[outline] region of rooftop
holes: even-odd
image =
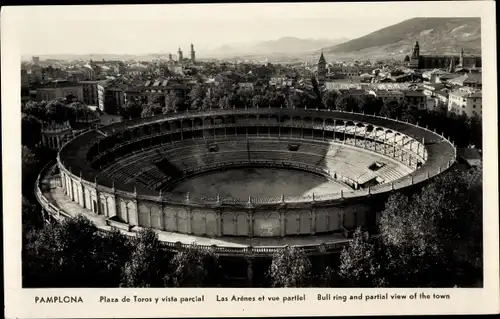
[[[422,92],[413,90],[407,90],[409,91],[404,91],[405,96],[416,97],[425,97],[425,96]]]
[[[464,90],[458,90],[456,91],[450,92],[450,95],[466,98],[481,98],[482,96],[482,92],[480,91],[472,92],[468,92]]]
[[[467,160],[480,160],[482,157],[481,153],[476,149],[474,148],[462,148],[457,150],[458,155]]]
[[[481,74],[477,73],[470,73],[462,76],[457,77],[449,81],[450,83],[455,84],[462,85],[465,83],[482,83],[482,79]]]
[[[73,82],[66,80],[55,80],[50,82],[42,84],[37,88],[42,89],[59,88],[66,87],[77,87],[82,86],[78,83]]]

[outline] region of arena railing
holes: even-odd
[[[45,165],[42,169],[37,177],[35,184],[35,195],[42,207],[52,215],[58,217],[62,216],[63,217],[71,217],[71,215],[64,211],[65,210],[60,209],[53,204],[43,195],[42,188],[42,183],[43,179],[49,171],[55,167],[54,161],[51,161]]]
[[[341,252],[343,248],[348,246],[352,239],[347,238],[343,239],[338,238],[333,242],[326,242],[319,244],[299,245],[263,246],[259,247],[249,246],[233,247],[217,245],[205,245],[194,243],[189,244],[178,242],[164,241],[160,241],[161,246],[168,250],[175,251],[185,251],[191,249],[195,249],[214,253],[219,255],[236,256],[247,256],[251,255],[256,256],[264,256],[269,257],[285,249],[293,247],[298,249],[309,255],[313,254],[317,254],[337,252]],[[130,238],[135,238],[137,235],[139,230],[130,232],[122,231],[122,233]],[[106,234],[107,230],[98,227],[100,233]]]

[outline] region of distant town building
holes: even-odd
[[[403,101],[405,95],[403,92],[395,90],[369,90],[368,93],[369,94],[381,99],[384,102],[388,102],[392,101],[399,102]]]
[[[254,84],[250,82],[242,82],[238,84],[238,86],[239,88],[246,91],[251,92],[254,90]]]
[[[83,89],[82,85],[72,82],[65,80],[56,80],[40,85],[36,91],[37,101],[49,101],[55,99],[61,98],[65,98],[70,95],[74,96],[79,100],[83,100]]]
[[[462,76],[454,77],[455,78],[449,80],[448,82],[449,84],[464,87],[468,87],[481,90],[482,88],[482,82],[481,73],[469,73]]]
[[[423,85],[423,94],[429,97],[434,97],[436,92],[440,90],[444,89],[447,87],[443,84],[439,83],[427,83]]]
[[[40,62],[40,58],[37,56],[33,56],[32,58],[32,62],[34,65],[38,65]]]
[[[21,69],[21,88],[28,88],[30,84],[30,81],[29,76],[27,70],[23,69]]]
[[[465,56],[463,49],[461,50],[460,54],[455,56],[451,55],[420,55],[420,48],[418,40],[413,47],[412,54],[410,58],[409,67],[415,69],[432,69],[436,68],[447,69],[449,71],[450,65],[454,68],[458,66],[462,68],[473,67],[481,67],[482,60],[481,56],[469,55]]]
[[[83,98],[82,100],[85,104],[93,106],[98,106],[99,102],[98,83],[101,81],[92,80],[90,81],[81,81],[78,83],[82,85],[83,93]]]
[[[426,108],[426,103],[427,97],[420,91],[416,91],[411,90],[407,91],[404,91],[404,100],[410,104],[414,105],[420,109],[422,109]]]
[[[481,91],[472,92],[467,90],[458,90],[449,93],[448,104],[448,111],[457,113],[458,114],[464,114],[470,117],[476,115],[480,116],[482,113],[482,95]]]

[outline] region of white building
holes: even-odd
[[[368,93],[369,94],[381,99],[383,102],[390,101],[394,101],[398,102],[402,101],[405,97],[405,95],[403,92],[396,90],[369,90]]]
[[[471,118],[475,113],[480,116],[482,113],[482,92],[480,91],[470,92],[472,91],[464,89],[460,89],[449,93],[448,102],[448,111],[454,112],[458,114],[465,114]]]

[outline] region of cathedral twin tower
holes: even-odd
[[[194,46],[191,42],[190,49],[190,62],[195,65],[196,61]],[[183,53],[183,52],[179,46],[178,52],[177,50],[178,56],[178,61],[179,63],[184,62]],[[173,61],[173,58],[171,52],[169,55],[169,61]]]

